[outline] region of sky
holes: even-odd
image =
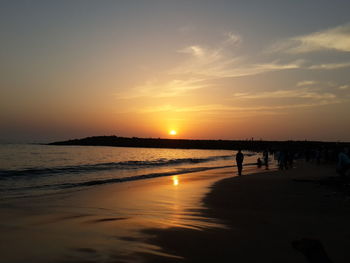
[[[99,135],[113,135],[131,137],[202,139],[228,139],[299,140],[350,141],[350,0],[287,1],[281,0],[208,1],[154,0],[142,1],[70,1],[33,1],[1,0],[0,5],[0,32],[1,36],[0,55],[0,142],[43,142]],[[169,135],[170,130],[175,130],[177,135]]]

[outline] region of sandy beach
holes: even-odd
[[[229,178],[216,182],[204,199],[207,209],[203,212],[210,217],[220,219],[229,228],[225,229],[211,229],[202,231],[174,228],[163,230],[150,230],[155,236],[153,241],[163,247],[164,251],[183,257],[182,261],[170,259],[166,262],[350,262],[349,244],[350,230],[349,226],[350,212],[350,200],[348,196],[332,187],[321,185],[319,181],[336,175],[333,166],[318,166],[311,164],[298,163],[295,169],[284,171],[277,171],[238,177]],[[302,242],[301,248],[305,253],[293,248],[292,244],[305,239],[310,239],[321,245],[332,261],[327,261],[327,256],[321,255],[320,249],[312,244]],[[165,262],[165,259],[151,258],[149,262]]]
[[[0,242],[1,262],[139,262],[144,262],[146,257],[150,255],[156,255],[162,258],[176,257],[176,255],[162,251],[161,247],[150,241],[153,234],[147,233],[149,229],[166,229],[174,227],[185,229],[194,229],[199,230],[222,227],[218,221],[207,217],[203,212],[203,208],[201,200],[209,190],[209,186],[221,178],[231,176],[232,168],[227,171],[218,169],[200,172],[106,185],[88,188],[82,190],[42,196],[1,200],[0,205]]]
[[[285,171],[273,171],[261,169],[261,173],[251,174],[246,170],[243,176],[237,177],[234,168],[220,169],[118,184],[111,184],[63,194],[32,198],[25,201],[19,199],[1,203],[0,240],[1,262],[180,262],[308,262],[304,254],[292,247],[292,243],[307,237],[320,241],[329,257],[335,262],[349,262],[350,258],[348,239],[350,235],[348,224],[350,217],[350,201],[347,196],[333,188],[319,184],[319,180],[335,175],[334,166],[318,166],[311,164],[298,164],[296,168]]]

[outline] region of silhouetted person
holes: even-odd
[[[269,155],[268,151],[266,149],[263,153],[264,164],[266,168],[267,169],[268,169]]]
[[[289,163],[287,165],[291,168],[293,168],[294,160],[295,153],[293,151],[289,151],[287,156],[288,158],[287,162]]]
[[[239,177],[242,173],[243,165],[244,156],[242,152],[241,153],[241,149],[239,149],[236,155],[236,161],[238,172]]]
[[[319,165],[321,164],[321,150],[320,149],[316,149],[315,152],[315,154],[316,164]]]
[[[324,161],[326,164],[329,163],[330,159],[330,156],[329,149],[325,147],[323,150],[323,155]]]
[[[287,150],[282,151],[284,152],[284,155],[283,166],[286,171],[289,167],[288,164],[289,164],[290,154],[291,153]]]
[[[257,161],[257,166],[260,168],[262,166],[262,162],[260,158],[258,158]]]
[[[337,168],[337,172],[342,176],[345,176],[348,172],[350,169],[350,159],[348,154],[348,150],[347,148],[343,148],[340,152],[338,156]]]
[[[305,161],[308,162],[310,161],[310,156],[311,154],[309,149],[306,149],[305,154]]]
[[[287,154],[289,153],[285,150],[281,150],[278,155],[278,163],[279,169],[283,170],[284,169],[288,169],[287,162],[288,158]]]

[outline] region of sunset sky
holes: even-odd
[[[0,58],[0,142],[35,142],[76,138],[97,135],[106,135],[173,138],[216,139],[241,139],[252,138],[271,140],[305,139],[312,140],[350,141],[350,0],[288,1],[249,1],[174,1],[167,0],[151,1],[17,1],[0,1],[0,31],[1,35]],[[176,131],[176,135],[169,135],[170,130]]]

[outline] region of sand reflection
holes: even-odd
[[[174,186],[178,186],[179,184],[179,179],[177,175],[173,176],[172,177],[172,181]]]
[[[16,251],[20,239],[20,247],[26,248],[24,253],[3,253],[4,262],[44,262],[40,259],[52,259],[60,262],[68,259],[74,262],[85,261],[89,258],[96,262],[115,262],[116,257],[124,262],[138,262],[138,255],[145,254],[161,255],[160,247],[153,245],[149,240],[150,235],[148,229],[187,228],[201,230],[209,228],[224,227],[217,221],[203,216],[201,200],[212,183],[225,175],[217,174],[213,171],[202,172],[131,182],[101,186],[62,195],[58,198],[54,196],[43,199],[35,199],[31,202],[26,203],[18,202],[15,210],[9,209],[7,218],[3,213],[0,225],[7,226],[20,226],[21,228],[2,229],[3,236],[0,240],[2,251]],[[166,255],[162,252],[162,256],[173,257],[175,255]],[[63,253],[68,258],[61,259]],[[14,210],[19,214],[14,216]],[[52,246],[47,244],[57,244]],[[40,250],[40,254],[35,253]]]

